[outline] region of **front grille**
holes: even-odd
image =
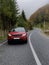
[[[13,35],[11,36],[17,37],[22,36],[22,34],[16,34],[18,35]]]

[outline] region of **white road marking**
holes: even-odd
[[[32,32],[29,37],[29,43],[32,53],[37,64],[38,65],[42,65],[35,51],[31,42],[30,38],[32,34]]]
[[[4,45],[7,41],[5,41],[1,43],[0,46]]]

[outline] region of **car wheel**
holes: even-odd
[[[25,40],[25,43],[27,43],[27,40]]]
[[[8,39],[8,43],[10,46],[11,43]]]

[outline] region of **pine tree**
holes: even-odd
[[[22,12],[22,16],[25,21],[27,21],[24,10]]]
[[[2,21],[3,27],[3,29],[9,29],[15,26],[15,25],[17,21],[18,15],[18,9],[17,2],[14,1],[16,0],[0,0],[0,6],[1,4],[0,9],[0,16],[2,17],[0,17]]]

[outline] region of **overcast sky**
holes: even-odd
[[[25,14],[28,19],[31,15],[32,14],[41,7],[47,4],[48,2],[49,4],[49,0],[17,0],[18,6],[20,10],[20,13],[23,9],[25,12]]]

